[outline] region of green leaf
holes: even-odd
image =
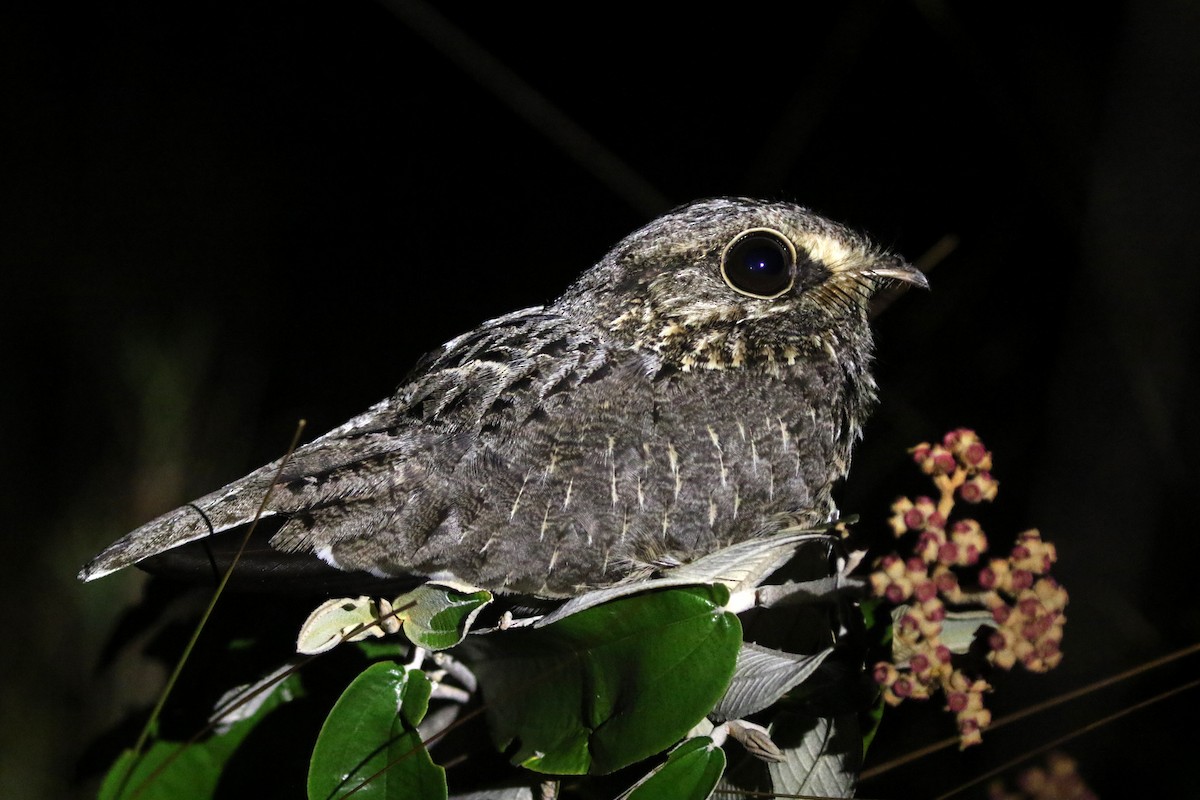
[[[472,638],[466,644],[481,654],[473,663],[484,694],[492,734],[501,750],[517,741],[513,762],[540,772],[561,774],[608,773],[661,751],[683,737],[721,698],[731,678],[741,642],[741,626],[736,616],[723,608],[730,595],[725,587],[717,585],[676,588],[629,597],[582,611],[543,628],[509,630]]]
[[[399,611],[398,617],[402,620],[404,634],[414,644],[429,650],[445,650],[460,643],[480,610],[492,600],[491,593],[483,590],[467,593],[433,583],[427,583],[408,593],[397,598],[392,605]]]
[[[362,654],[364,659],[369,662],[388,660],[398,660],[405,659],[409,654],[410,646],[399,637],[382,641],[365,640],[354,643],[354,647]]]
[[[382,637],[386,631],[378,624],[380,612],[376,602],[365,596],[354,598],[336,598],[328,600],[313,610],[301,627],[297,640],[297,653],[313,655],[329,651],[343,641],[358,641],[369,636]]]
[[[123,778],[135,760],[132,750],[125,750],[106,775],[98,795],[99,800],[113,800],[137,796],[146,800],[168,800],[180,797],[211,798],[221,775],[222,766],[242,738],[232,731],[221,737],[216,745],[198,744],[189,746],[180,742],[159,741],[150,746],[123,783]],[[177,757],[158,774],[153,773],[177,753]],[[228,742],[230,736],[237,737],[237,742]]]
[[[672,750],[667,761],[637,783],[618,800],[706,800],[712,793],[725,769],[726,759],[723,750],[715,745],[712,739],[706,736],[688,739]]]
[[[298,677],[293,675],[280,682],[250,715],[230,726],[227,731],[190,745],[183,742],[161,740],[154,742],[140,758],[135,758],[132,750],[125,750],[106,775],[98,795],[99,800],[127,800],[136,794],[139,800],[171,800],[182,797],[201,799],[213,797],[226,765],[237,749],[264,717],[276,708],[303,693]]]
[[[861,731],[862,745],[862,760],[865,760],[866,755],[881,725],[886,705],[882,693],[879,693],[870,707],[864,711],[860,713],[859,726]]]
[[[309,800],[328,800],[356,790],[355,797],[363,800],[446,799],[447,791],[444,770],[432,762],[415,728],[427,710],[431,687],[424,674],[391,662],[380,662],[368,667],[345,690],[326,719],[313,752],[308,779]]]

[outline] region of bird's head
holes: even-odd
[[[926,287],[926,279],[919,271],[847,228],[793,204],[737,198],[721,198],[690,203],[663,216],[622,240],[599,264],[582,276],[555,305],[561,310],[604,327],[622,344],[657,353],[666,361],[684,369],[714,369],[796,361],[807,354],[852,348],[856,351],[871,348],[867,317],[870,298],[879,288],[896,282]]]

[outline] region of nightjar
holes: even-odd
[[[274,522],[265,570],[292,563],[363,573],[379,578],[452,578],[490,590],[548,598],[565,597],[686,562],[731,544],[791,527],[820,525],[836,517],[830,489],[846,472],[863,422],[875,401],[867,302],[879,287],[896,282],[925,286],[923,274],[848,229],[790,203],[728,198],[699,201],[677,208],[625,238],[553,303],[494,318],[426,355],[391,397],[298,450],[282,466],[275,462],[133,531],[101,553],[79,573],[87,581],[202,538],[247,526],[274,481],[263,519]]]

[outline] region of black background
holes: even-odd
[[[85,586],[74,581],[76,567],[125,530],[279,455],[302,416],[315,436],[388,394],[419,354],[490,316],[549,301],[621,236],[677,202],[721,193],[793,199],[863,230],[912,259],[952,237],[958,244],[931,272],[932,293],[905,295],[878,319],[878,376],[884,399],[842,494],[842,508],[879,527],[895,494],[924,491],[902,449],[960,424],[976,428],[995,452],[1001,496],[980,518],[998,543],[1033,525],[1060,547],[1059,577],[1071,592],[1063,667],[1046,676],[1002,675],[990,704],[1001,715],[1200,639],[1195,511],[1197,255],[1200,238],[1200,6],[1183,0],[1068,5],[858,1],[847,3],[646,6],[470,4],[448,10],[432,33],[418,5],[369,2],[48,5],[0,20],[3,132],[0,226],[0,450],[5,641],[1,651],[0,795],[64,797],[85,744],[142,697],[161,672],[98,672],[98,654],[121,608],[139,597],[143,578],[130,573]],[[1200,705],[1193,690],[1064,745],[1099,796],[1187,793],[1194,772],[1172,727],[1192,725]],[[866,797],[929,797],[1105,714],[1183,682],[1196,672],[1194,659],[985,737],[984,747],[892,773],[862,787]],[[872,761],[952,733],[951,720],[933,704],[889,717]]]

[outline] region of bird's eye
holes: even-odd
[[[721,269],[723,278],[730,287],[741,294],[764,299],[770,299],[780,296],[791,288],[795,279],[796,254],[791,242],[779,232],[765,228],[757,228],[743,231],[727,245],[722,255]]]

